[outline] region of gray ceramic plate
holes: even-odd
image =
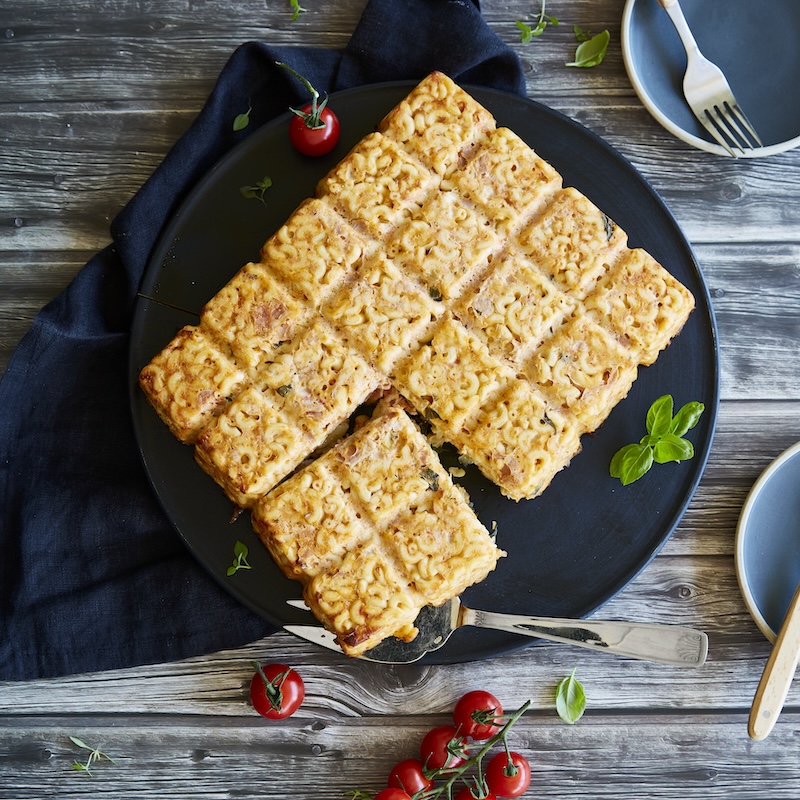
[[[774,642],[792,598],[800,582],[800,441],[780,455],[761,475],[752,488],[743,507],[738,524],[736,542],[736,570],[745,603],[759,628],[770,641]]]
[[[702,53],[723,70],[737,99],[762,139],[764,146],[746,154],[751,157],[772,155],[800,145],[800,105],[796,101],[798,80],[800,76],[800,48],[797,43],[800,32],[800,2],[796,0],[771,0],[767,3],[756,3],[751,0],[681,0],[681,6]],[[672,134],[695,147],[725,156],[725,151],[710,139],[687,105],[681,88],[686,65],[686,54],[675,29],[658,0],[627,0],[623,15],[621,34],[623,57],[633,87],[647,109]]]

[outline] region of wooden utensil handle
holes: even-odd
[[[755,740],[762,740],[770,733],[782,709],[800,657],[800,586],[793,597],[756,691],[749,719],[748,730],[750,737]]]

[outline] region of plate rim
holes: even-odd
[[[800,454],[800,440],[775,457],[760,474],[749,491],[741,510],[737,524],[735,546],[735,561],[737,580],[746,606],[759,629],[770,642],[774,643],[777,637],[777,633],[767,621],[760,609],[748,582],[747,573],[747,564],[744,552],[748,526],[755,505],[761,493],[772,478],[785,464]]]
[[[674,136],[698,149],[729,158],[730,154],[720,145],[699,137],[687,131],[662,112],[645,88],[637,70],[631,42],[632,17],[635,4],[642,0],[626,0],[622,18],[620,36],[623,59],[628,77],[638,97],[649,113],[669,132]],[[761,158],[785,152],[800,146],[800,135],[781,142],[744,151],[738,158]]]
[[[607,592],[583,606],[578,616],[589,616],[615,597],[639,575],[659,553],[682,520],[704,474],[716,431],[720,398],[721,369],[717,325],[709,287],[693,248],[671,210],[658,192],[629,159],[611,144],[589,128],[562,112],[534,99],[489,87],[465,83],[465,89],[505,99],[510,102],[528,105],[564,124],[579,129],[581,134],[607,153],[608,157],[624,166],[658,206],[664,220],[677,237],[677,243],[702,293],[704,326],[708,332],[708,345],[713,373],[706,373],[710,400],[706,411],[707,437],[695,455],[692,479],[654,546],[615,578]],[[235,157],[235,152],[249,141],[257,142],[282,120],[292,118],[288,111],[269,122],[223,154],[196,182],[176,205],[176,210],[165,221],[151,252],[142,280],[146,280],[159,255],[166,251],[173,240],[176,226],[196,200],[198,191]],[[467,657],[460,653],[437,652],[419,663],[456,663],[506,654],[533,645],[537,640],[520,638],[519,644],[489,647],[485,652]],[[230,587],[204,559],[198,559],[208,573],[236,597],[238,601],[272,623],[281,626],[291,623],[291,619],[275,620],[275,614],[249,600],[247,595]],[[147,460],[139,439],[139,419],[134,419],[139,449],[153,489],[172,526],[195,558],[199,555],[173,520],[147,466]],[[401,80],[368,84],[335,92],[340,96],[366,91],[379,91],[383,89],[412,88],[418,81]],[[149,302],[156,299],[143,297],[135,312],[132,326],[135,330]],[[136,374],[132,340],[129,356],[132,378]],[[135,379],[130,382],[131,400],[137,396]]]

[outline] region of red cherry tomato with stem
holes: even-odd
[[[433,787],[433,782],[425,776],[422,761],[412,758],[399,762],[391,771],[387,782],[389,787],[398,787],[408,794],[413,796],[419,792],[425,791]]]
[[[518,798],[527,790],[531,780],[531,772],[530,765],[526,758],[517,752],[499,752],[492,758],[486,768],[485,775],[486,781],[491,792],[501,798]]]
[[[326,107],[319,113],[319,125],[312,127],[309,121],[313,113],[312,105],[308,104],[300,110],[302,115],[295,116],[290,125],[289,134],[292,145],[302,154],[310,156],[321,156],[330,152],[336,145],[340,137],[340,123],[333,111]]]
[[[503,711],[501,704],[491,693],[481,690],[475,690],[467,693],[460,698],[455,705],[453,714],[454,722],[459,734],[477,740],[485,740],[499,732],[503,723],[502,717]]]
[[[253,707],[260,715],[273,720],[284,719],[292,715],[304,700],[305,694],[304,682],[299,674],[293,669],[283,664],[274,663],[262,665],[254,661],[253,665],[256,670],[250,685],[250,697]]]
[[[394,787],[389,787],[380,791],[375,795],[374,800],[411,800],[411,796],[406,792],[401,789]]]
[[[340,137],[340,124],[336,114],[327,107],[328,97],[319,102],[319,94],[309,81],[289,66],[281,62],[274,62],[279,66],[287,70],[299,80],[311,95],[311,102],[299,109],[293,108],[289,109],[297,116],[290,122],[289,137],[292,144],[302,154],[315,157],[327,154],[335,147]]]
[[[455,726],[449,725],[443,725],[431,729],[422,740],[420,747],[420,756],[425,769],[429,771],[457,767],[463,764],[468,756],[465,738],[457,733]]]

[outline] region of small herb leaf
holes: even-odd
[[[241,569],[252,569],[247,560],[249,549],[243,542],[237,540],[234,545],[234,558],[232,564],[227,568],[226,575],[231,576],[233,575]]]
[[[574,61],[566,63],[566,66],[587,68],[596,66],[602,62],[606,54],[610,39],[610,34],[607,29],[598,34],[582,41],[576,30],[576,37],[580,42],[575,52]]]
[[[586,703],[585,691],[582,685],[575,677],[575,668],[572,673],[561,681],[558,685],[556,693],[556,707],[559,717],[568,724],[575,724],[581,717],[585,711]]]
[[[266,176],[254,185],[240,187],[240,194],[246,199],[258,199],[262,204],[266,205],[264,198],[265,193],[272,185],[272,181],[268,176]]]
[[[102,759],[106,760],[112,764],[116,764],[115,760],[99,749],[90,746],[77,737],[69,736],[69,739],[77,746],[85,750],[89,751],[89,755],[85,763],[76,760],[71,767],[75,770],[81,771],[92,777],[91,767],[94,762]]]
[[[655,463],[661,463],[678,462],[692,458],[694,454],[694,449],[691,442],[674,434],[668,433],[653,446],[653,452]]]
[[[686,432],[695,426],[705,409],[704,404],[696,401],[685,404],[674,417],[669,431],[677,436],[684,436]]]
[[[428,467],[425,467],[421,470],[420,474],[423,479],[428,485],[429,489],[432,491],[437,492],[439,488],[439,476],[436,471]]]
[[[250,121],[250,114],[252,111],[252,107],[249,107],[247,111],[243,113],[238,114],[235,118],[233,124],[233,130],[237,132],[242,130],[248,126]]]
[[[611,460],[610,473],[612,477],[619,478],[624,486],[628,485],[642,477],[651,467],[653,462],[653,448],[648,445],[634,443],[621,448]]]
[[[300,13],[304,13],[308,10],[302,7],[301,7],[298,0],[290,0],[290,6],[293,11],[292,20],[295,21],[299,18]]]
[[[520,39],[521,43],[526,44],[530,42],[532,38],[541,36],[548,24],[555,26],[559,25],[558,19],[545,13],[546,4],[546,0],[541,0],[540,10],[538,15],[535,19],[535,24],[532,26],[521,20],[516,20],[516,25],[520,32]]]
[[[672,421],[673,399],[671,395],[664,395],[656,400],[650,407],[647,413],[646,420],[646,428],[649,434],[656,437],[660,437],[669,432]]]

